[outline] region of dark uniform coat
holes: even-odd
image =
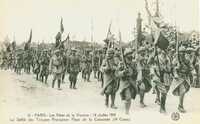
[[[109,60],[106,58],[105,58],[102,63],[101,68],[101,72],[103,72],[104,87],[101,93],[102,94],[110,94],[116,92],[118,89],[118,85],[119,87],[118,82],[115,74],[116,68],[117,70],[117,65],[115,64],[114,59],[109,59]]]
[[[123,100],[132,99],[130,98],[135,99],[137,92],[136,84],[137,74],[137,64],[134,62],[129,65],[127,65],[127,70],[129,71],[125,73],[124,71],[125,69],[122,63],[119,63],[119,64],[118,68],[116,72],[116,76],[120,78],[120,87],[119,87],[121,99]],[[128,89],[129,93],[125,91],[127,91]]]

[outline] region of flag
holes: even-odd
[[[157,36],[155,40],[155,45],[157,45],[160,49],[164,50],[168,48],[169,44],[169,42],[167,38],[165,37],[161,31],[156,32],[159,34],[156,34]]]
[[[31,29],[29,38],[28,43],[31,43],[32,37],[32,29]]]
[[[63,48],[66,49],[69,47],[70,38],[69,33],[66,38],[63,42],[62,45],[63,43]]]
[[[61,18],[60,27],[60,32],[63,33],[64,32],[63,19],[64,18]]]
[[[167,47],[168,49],[169,43],[168,39],[164,36],[164,35],[162,30],[167,27],[166,26],[166,25],[163,20],[160,14],[157,14],[154,16],[153,17],[148,8],[148,4],[147,0],[145,0],[146,5],[145,5],[147,13],[149,17],[150,25],[151,32],[154,40],[154,44],[158,46],[160,49],[165,50]]]
[[[163,50],[167,49],[169,45],[169,41],[168,40],[163,33],[162,28],[164,24],[163,23],[161,20],[161,18],[157,17],[152,17],[151,26],[153,34],[154,42],[154,44],[158,46],[159,48]]]

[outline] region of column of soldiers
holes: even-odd
[[[52,87],[54,89],[56,81],[58,90],[61,90],[61,86],[65,79],[65,75],[69,73],[69,89],[77,89],[77,78],[81,71],[82,72],[82,76],[85,81],[90,81],[91,72],[93,71],[94,77],[101,82],[102,90],[101,94],[105,96],[105,106],[117,109],[115,101],[117,91],[119,91],[121,99],[124,101],[125,113],[129,115],[132,100],[138,95],[140,99],[139,102],[142,108],[146,107],[145,100],[145,94],[149,92],[152,88],[155,92],[155,97],[156,95],[155,103],[159,105],[161,114],[166,112],[167,94],[171,93],[179,98],[179,102],[177,107],[180,112],[186,112],[184,105],[184,99],[185,95],[189,90],[191,86],[196,87],[200,87],[200,48],[193,49],[181,44],[177,52],[175,52],[175,48],[164,51],[158,47],[150,48],[140,47],[138,50],[127,48],[122,52],[117,48],[105,48],[98,50],[80,53],[78,49],[64,50],[60,49],[48,50],[31,50],[26,51],[22,50],[17,50],[11,60],[7,55],[3,55],[1,64],[1,68],[12,69],[18,74],[21,74],[23,68],[26,73],[30,73],[32,68],[33,73],[36,74],[36,79],[42,81],[47,85],[49,74],[53,74]],[[29,55],[24,56],[25,52]],[[79,56],[85,56],[82,58]]]
[[[103,74],[103,78],[104,86],[102,90],[101,94],[105,96],[105,103],[106,107],[109,107],[109,97],[111,101],[110,107],[116,109],[115,102],[115,96],[117,91],[119,90],[121,98],[124,102],[125,106],[125,113],[129,114],[131,103],[131,99],[135,99],[135,98],[138,93],[140,100],[140,105],[142,108],[146,106],[144,102],[145,94],[149,92],[152,88],[155,92],[156,96],[155,102],[160,106],[160,113],[166,113],[167,94],[171,93],[175,96],[179,96],[179,102],[177,108],[180,112],[185,113],[186,111],[184,107],[184,96],[189,90],[192,83],[197,87],[199,83],[199,47],[195,50],[191,48],[186,47],[182,45],[179,49],[177,54],[174,49],[165,51],[157,47],[149,49],[144,47],[141,47],[137,50],[126,48],[123,54],[123,57],[116,59],[115,53],[117,55],[118,51],[111,48],[107,49],[106,55],[101,66],[101,71]],[[193,76],[191,81],[191,75]]]

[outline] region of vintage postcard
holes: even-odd
[[[199,124],[200,120],[200,0],[0,0],[0,123],[3,124],[151,124]]]

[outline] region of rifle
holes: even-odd
[[[122,41],[121,38],[121,32],[119,30],[119,39],[120,49],[122,61],[124,65],[125,68],[127,68],[127,64],[124,58],[124,52],[121,42]]]
[[[158,55],[157,47],[155,45],[155,51],[156,49],[155,53],[156,51],[156,57],[159,71],[159,73],[156,73],[156,74],[161,80],[161,69],[159,60]],[[160,76],[159,74],[160,73]]]

